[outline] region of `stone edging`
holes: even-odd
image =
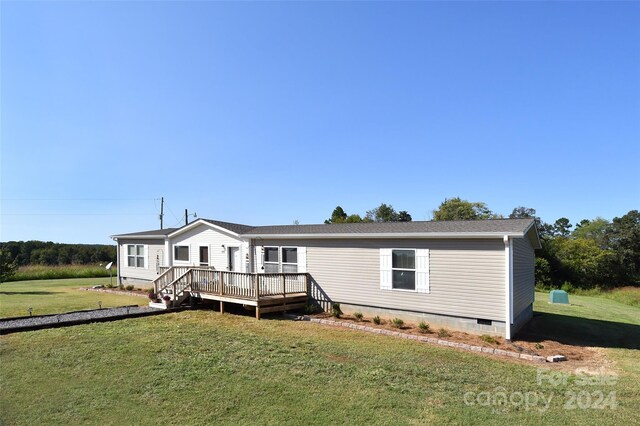
[[[319,324],[344,327],[372,333],[385,335],[420,341],[437,345],[451,347],[474,352],[479,352],[493,355],[504,356],[512,358],[525,360],[540,363],[548,362],[544,356],[532,355],[499,349],[477,346],[444,340],[437,338],[410,334],[346,322],[337,321],[325,319],[313,318],[306,316],[295,316],[295,319],[308,321]]]
[[[79,290],[92,291],[106,293],[121,295],[125,295],[143,297],[148,298],[147,294],[142,294],[134,292],[123,290],[125,291],[117,290],[113,290],[105,288],[96,288],[98,289],[90,288],[85,288],[83,287]]]

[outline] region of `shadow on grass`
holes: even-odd
[[[46,291],[0,291],[1,296],[2,295],[9,295],[7,296],[14,295],[47,295],[56,294],[56,292]]]
[[[545,340],[551,340],[570,345],[612,348],[640,349],[640,326],[631,324],[583,318],[549,313],[535,312],[533,318],[518,335],[518,339],[533,342],[539,342]]]

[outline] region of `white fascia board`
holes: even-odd
[[[234,236],[240,238],[240,235],[226,228],[224,228],[209,222],[203,219],[199,219],[179,229],[168,235],[169,238],[172,238],[190,230],[200,225],[205,225],[220,232]]]
[[[130,240],[151,239],[160,239],[164,240],[166,237],[163,235],[114,235],[109,237],[115,241],[118,241],[119,239],[124,240]]]
[[[242,237],[257,239],[323,239],[342,238],[359,239],[368,238],[366,239],[377,238],[383,239],[390,238],[416,238],[439,239],[489,239],[496,238],[501,239],[506,236],[508,237],[521,238],[525,235],[519,232],[514,233],[494,232],[486,233],[329,233],[307,234],[242,234]]]
[[[534,229],[536,240],[537,246],[533,248],[535,249],[541,249],[542,247],[540,238],[537,227],[535,226],[536,224],[535,220],[524,230],[524,234],[526,237],[527,233],[531,230],[532,226]]]

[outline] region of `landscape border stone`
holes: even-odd
[[[538,363],[549,362],[545,357],[523,353],[494,348],[477,346],[425,336],[421,336],[367,326],[363,326],[351,323],[318,318],[313,318],[306,315],[302,316],[287,314],[283,315],[290,319],[307,321],[318,324],[343,327],[373,333],[408,339],[416,340],[421,342],[434,344],[442,346],[451,347],[467,351],[475,352],[479,352],[491,355],[519,359]]]

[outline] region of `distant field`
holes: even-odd
[[[45,280],[55,279],[78,278],[87,278],[110,277],[110,272],[106,270],[104,265],[58,265],[54,266],[48,265],[31,265],[20,267],[16,273],[9,281]],[[114,268],[111,273],[115,277],[118,271]]]
[[[613,384],[582,384],[575,374],[552,376],[539,365],[515,362],[406,340],[308,323],[269,319],[258,321],[251,317],[204,311],[190,311],[153,317],[8,335],[0,338],[0,383],[0,424],[273,424],[634,424],[637,420],[637,408],[640,404],[638,350],[618,348],[607,340],[604,350],[615,363],[606,365],[618,373]],[[588,324],[589,338],[596,338],[617,327],[640,327],[640,310],[608,299],[583,296],[573,297],[573,306],[548,305],[547,294],[539,293],[535,308],[549,319],[562,316],[558,326]],[[594,405],[602,392],[604,405]],[[500,394],[510,399],[498,404]],[[548,407],[541,399],[551,398]],[[539,382],[540,371],[547,379]]]
[[[39,315],[98,308],[99,300],[103,307],[111,307],[136,304],[141,305],[146,305],[148,301],[141,297],[118,295],[89,291],[79,290],[80,287],[88,287],[99,284],[105,285],[110,282],[110,278],[92,278],[86,279],[43,280],[10,282],[0,284],[0,317],[8,317],[28,315],[28,308],[32,306],[34,315]]]

